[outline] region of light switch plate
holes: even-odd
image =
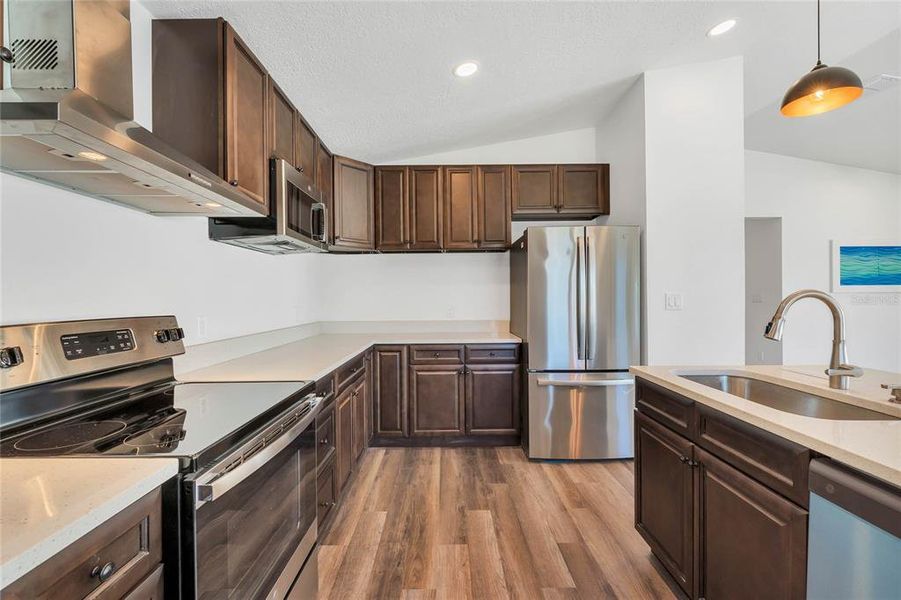
[[[683,302],[683,295],[680,293],[671,293],[667,292],[669,293],[665,293],[665,310],[672,311],[679,311],[683,310],[684,303]]]

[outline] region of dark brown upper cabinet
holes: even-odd
[[[592,217],[603,214],[609,214],[609,164],[578,164],[576,165],[561,165],[557,166],[558,180],[558,211],[561,215],[584,216]]]
[[[478,246],[482,249],[505,249],[509,247],[511,240],[510,166],[501,165],[499,166],[478,166],[477,195],[477,214],[479,238]]]
[[[317,151],[319,143],[315,133],[299,113],[296,113],[295,138],[295,165],[298,170],[312,179],[317,186],[322,187],[317,177]]]
[[[514,216],[529,215],[541,216],[550,213],[556,213],[557,203],[557,181],[555,165],[514,165],[512,169],[512,211]]]
[[[410,217],[409,236],[410,248],[414,250],[437,250],[442,248],[442,171],[440,166],[414,166],[409,168],[409,213]]]
[[[374,215],[373,166],[341,156],[334,156],[334,246],[355,250],[374,250]]]
[[[269,134],[270,157],[282,158],[292,165],[295,165],[295,129],[296,111],[288,98],[270,78],[269,83],[269,119],[270,123]]]
[[[444,188],[444,217],[443,248],[448,249],[474,249],[478,247],[477,194],[477,172],[474,166],[448,166],[443,168]]]
[[[226,113],[225,126],[226,180],[262,204],[268,203],[267,186],[268,179],[267,106],[268,76],[264,68],[231,27],[225,26],[225,81]]]
[[[152,28],[153,62],[153,112],[154,134],[175,149],[220,176],[261,205],[261,213],[268,213],[267,181],[269,152],[268,77],[266,70],[231,27],[222,19],[186,19],[182,20],[154,20]]]
[[[409,250],[410,237],[409,232],[409,197],[407,192],[408,178],[408,170],[404,167],[388,167],[375,167],[376,238],[377,249],[383,251]]]
[[[590,218],[609,213],[609,164],[575,164],[573,165],[517,165],[512,167],[512,218],[523,220],[533,219]]]

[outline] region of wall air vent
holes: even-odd
[[[58,42],[54,39],[14,39],[11,48],[13,56],[12,68],[16,70],[51,70],[56,69],[59,63],[58,48]]]
[[[901,81],[901,76],[895,75],[881,74],[872,77],[863,82],[863,87],[870,92],[880,92],[888,90],[898,85]]]

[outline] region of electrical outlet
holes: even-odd
[[[454,307],[449,307],[446,312],[446,318],[449,319],[455,319],[456,317],[456,311]]]
[[[751,303],[759,304],[763,303],[763,299],[761,294],[757,293],[752,293],[751,296]]]
[[[683,310],[683,297],[681,293],[665,293],[665,310],[670,311],[679,311]]]
[[[196,325],[197,335],[200,340],[207,338],[207,316],[201,316],[197,318]]]

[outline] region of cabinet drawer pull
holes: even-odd
[[[434,358],[439,358],[440,356],[439,352],[434,352],[433,355]]]
[[[319,503],[319,506],[324,507],[334,507],[336,503],[332,501],[333,502],[331,502],[324,501]]]
[[[493,352],[489,352],[489,357],[494,357],[496,356],[495,352],[491,351]]]
[[[112,562],[108,562],[101,567],[99,566],[94,566],[91,572],[91,578],[97,578],[102,583],[109,579],[115,571],[115,564]]]

